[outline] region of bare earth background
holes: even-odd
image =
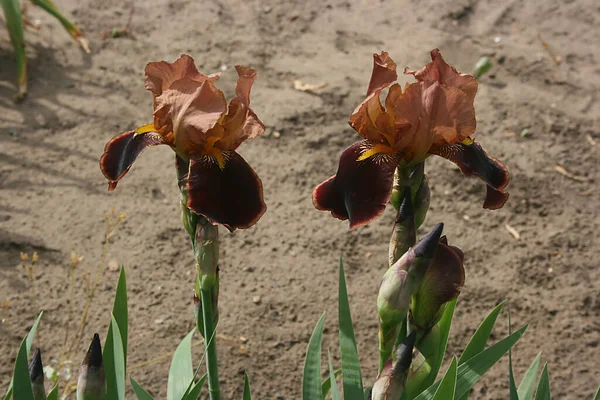
[[[244,1],[137,1],[130,30],[134,37],[111,38],[111,30],[126,26],[132,4],[123,1],[59,0],[60,7],[87,33],[93,52],[89,57],[79,51],[55,20],[33,8],[29,15],[42,20],[41,32],[27,32],[31,96],[21,105],[12,104],[15,78],[14,57],[4,29],[0,34],[0,303],[5,301],[0,327],[0,388],[6,388],[18,345],[41,309],[46,310],[38,342],[47,365],[60,354],[68,305],[68,261],[72,250],[86,258],[76,273],[75,311],[83,309],[83,274],[99,261],[104,237],[105,213],[113,207],[129,216],[111,242],[108,257],[111,266],[126,264],[130,291],[130,374],[159,398],[165,398],[169,358],[144,363],[172,351],[193,325],[191,299],[193,263],[186,234],[181,226],[172,152],[167,147],[147,150],[113,194],[108,192],[97,163],[106,142],[117,133],[151,121],[152,97],[144,88],[143,68],[148,61],[174,60],[183,52],[191,54],[204,74],[228,68],[218,85],[233,94],[236,63],[249,65],[260,71],[252,96],[253,108],[269,127],[265,136],[244,144],[240,151],[263,179],[268,212],[254,228],[232,234],[222,230],[219,360],[224,398],[241,397],[244,370],[248,371],[256,398],[262,399],[297,399],[300,395],[301,371],[308,338],[321,312],[328,311],[324,349],[331,348],[337,365],[337,276],[339,255],[345,256],[351,305],[366,383],[372,383],[376,373],[377,335],[376,294],[385,267],[392,212],[366,227],[348,233],[346,224],[312,208],[311,189],[335,172],[340,152],[359,137],[346,123],[351,112],[364,97],[371,71],[372,53],[387,50],[400,67],[422,68],[431,49],[439,47],[447,61],[467,73],[483,54],[492,57],[494,69],[481,79],[477,99],[478,139],[489,153],[504,161],[512,174],[509,203],[497,212],[483,211],[484,184],[463,177],[453,165],[438,158],[427,162],[434,198],[422,234],[440,220],[446,223],[445,234],[466,253],[467,282],[460,299],[449,345],[449,354],[458,354],[484,315],[503,299],[509,300],[514,325],[530,324],[527,332],[516,347],[514,359],[518,380],[538,351],[549,365],[555,399],[590,399],[599,382],[600,297],[599,233],[600,87],[600,4],[594,0],[460,1]],[[100,286],[84,337],[86,347],[94,331],[104,336],[118,272],[111,267]],[[477,384],[473,399],[506,399],[508,395],[506,359]],[[19,252],[35,252],[41,257],[35,272],[36,302],[32,301],[27,278],[20,266]],[[295,78],[310,84],[329,83],[313,95],[292,89]],[[493,339],[507,335],[507,315],[503,313]],[[556,65],[538,34],[563,61]],[[504,228],[507,223],[521,234],[518,241]],[[556,172],[557,164],[579,179],[573,179]],[[75,375],[84,352],[73,359]],[[198,361],[201,346],[193,348]]]

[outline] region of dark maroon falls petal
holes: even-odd
[[[143,133],[139,134],[134,131],[129,131],[120,134],[109,141],[106,146],[100,161],[100,167],[104,175],[109,181],[109,190],[113,190],[117,187],[117,182],[126,174],[139,155],[148,147],[161,144],[165,144],[160,134],[153,132]]]
[[[188,199],[187,206],[194,212],[205,217],[213,223],[222,224],[230,230],[249,228],[257,222],[267,209],[263,199],[263,190],[261,181],[255,172],[245,160],[235,151],[224,152],[225,160],[225,167],[221,169],[215,159],[207,156],[198,156],[190,158],[190,165],[188,181],[186,187]]]
[[[495,158],[488,155],[478,143],[474,142],[470,144],[462,143],[444,146],[432,152],[455,163],[465,176],[477,176],[488,185],[485,199],[483,207],[487,209],[493,210],[501,208],[508,199],[509,194],[502,191],[509,184],[510,178],[509,174],[504,164]]]
[[[337,174],[327,180],[316,187],[313,193],[313,204],[318,210],[330,211],[333,216],[342,220],[350,219],[350,230],[365,225],[382,214],[391,196],[394,172],[399,160],[398,156],[390,154],[377,154],[361,161],[357,161],[361,154],[373,146],[372,142],[362,141],[349,146],[342,154],[339,163]]]

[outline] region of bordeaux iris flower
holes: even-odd
[[[317,209],[330,211],[334,217],[344,220],[349,219],[351,229],[364,225],[381,215],[390,199],[395,168],[411,168],[431,155],[438,155],[455,163],[465,175],[478,177],[488,185],[484,208],[491,209],[501,208],[508,198],[508,193],[502,192],[509,182],[509,173],[500,161],[487,155],[480,145],[471,138],[476,128],[474,101],[477,90],[477,83],[474,77],[458,72],[444,61],[437,48],[431,52],[432,61],[419,71],[404,70],[405,74],[413,75],[417,82],[408,84],[402,89],[399,83],[392,84],[397,78],[396,65],[386,52],[374,55],[374,66],[366,98],[351,115],[349,123],[364,139],[348,147],[341,155],[337,174],[317,186],[313,194],[313,203]],[[383,106],[380,100],[380,95],[388,87],[388,93]]]
[[[250,92],[257,72],[249,67],[235,66],[239,76],[236,87],[236,95],[228,104],[222,91],[216,88],[214,83],[220,74],[206,76],[198,72],[193,59],[185,54],[173,63],[161,62],[148,63],[145,70],[147,89],[152,92],[154,99],[153,122],[117,136],[107,144],[100,162],[101,169],[109,182],[109,190],[114,190],[118,182],[127,172],[135,160],[147,147],[162,144],[170,146],[176,152],[178,165],[184,165],[188,172],[185,176],[184,186],[187,196],[187,207],[197,214],[201,215],[214,224],[222,224],[232,231],[238,228],[248,228],[258,221],[266,209],[263,199],[262,183],[253,169],[235,150],[246,139],[257,137],[264,132],[265,126],[250,108]]]

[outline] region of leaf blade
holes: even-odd
[[[321,398],[321,392],[322,394],[320,373],[321,369],[321,350],[322,336],[325,318],[326,313],[323,313],[316,325],[310,338],[305,359],[303,373],[302,396],[302,400],[316,400]]]
[[[132,378],[130,376],[130,383],[133,390],[138,400],[154,400],[152,396],[144,389]]]
[[[339,282],[339,331],[342,371],[342,378],[344,397],[351,399],[361,399],[364,395],[361,371],[351,314],[348,300],[343,261],[340,257]]]
[[[463,351],[458,361],[459,365],[460,365],[469,360],[469,359],[483,351],[488,341],[498,316],[502,309],[505,303],[501,302],[489,313],[481,323],[471,338],[469,342]]]
[[[244,373],[244,383],[243,400],[252,400],[251,391],[248,376],[246,370]]]
[[[168,376],[167,395],[167,400],[181,400],[185,394],[190,384],[194,378],[194,372],[192,363],[191,348],[191,341],[196,328],[194,328],[183,339],[178,346],[173,356]]]
[[[127,351],[128,341],[128,310],[127,289],[125,268],[122,265],[119,276],[114,301],[113,310],[112,312],[119,328],[123,350],[125,367],[126,368]]]
[[[455,394],[457,379],[457,360],[454,356],[451,364],[448,369],[441,381],[433,397],[433,400],[452,400],[455,398]]]
[[[328,351],[328,359],[329,375],[331,390],[332,396],[332,400],[341,400],[341,396],[338,388],[334,371],[329,350]]]
[[[517,390],[518,394],[519,400],[532,400],[535,388],[537,373],[539,368],[541,357],[541,352],[538,354],[525,373]]]
[[[498,362],[501,357],[518,341],[527,329],[527,324],[514,333],[501,340],[479,354],[458,367],[456,391],[456,397],[460,398],[469,392],[474,385],[489,368]],[[435,391],[440,383],[436,382],[416,397],[415,400],[431,400]]]
[[[13,378],[14,382],[13,391],[13,398],[20,400],[34,400],[34,396],[29,374],[28,365],[28,361],[26,345],[26,340],[23,340],[19,348],[18,354],[15,363]]]
[[[111,313],[111,321],[105,342],[103,353],[103,362],[105,373],[107,388],[107,398],[117,400],[125,400],[125,365],[122,342],[118,324],[114,316]]]
[[[550,385],[548,370],[546,363],[543,368],[535,396],[535,400],[551,400]]]

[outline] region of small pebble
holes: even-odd
[[[260,304],[261,300],[261,296],[254,296],[252,299],[252,301],[256,304]]]

